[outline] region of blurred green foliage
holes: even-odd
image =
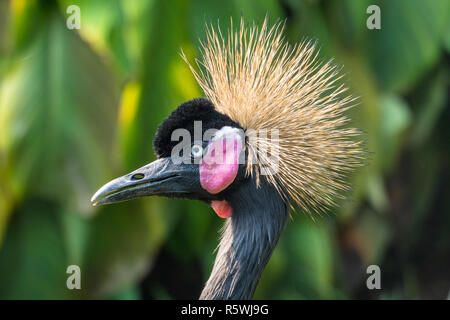
[[[94,191],[105,182],[153,160],[152,139],[157,126],[179,103],[203,95],[179,54],[181,47],[191,60],[197,56],[198,39],[204,38],[204,23],[218,21],[223,29],[228,28],[230,18],[261,22],[267,13],[271,22],[286,18],[286,35],[291,44],[306,38],[318,39],[324,61],[334,57],[336,62],[343,65],[347,82],[361,103],[351,112],[356,124],[366,132],[371,161],[352,178],[354,187],[349,199],[333,212],[314,221],[300,213],[293,215],[265,272],[254,298],[290,299],[405,298],[445,298],[450,288],[450,188],[449,161],[450,1],[388,0],[282,0],[246,1],[172,0],[55,0],[0,0],[0,298],[70,299],[75,298],[196,298],[211,269],[221,221],[205,204],[185,200],[145,199],[99,208],[91,207],[89,200]],[[377,263],[382,269],[382,290],[374,292],[366,289],[366,266]],[[67,290],[66,285],[66,267],[72,264],[80,265],[82,272],[82,290]],[[77,4],[81,10],[81,30],[69,30],[66,26],[67,6]],[[381,31],[366,28],[367,6],[377,4],[381,9]]]

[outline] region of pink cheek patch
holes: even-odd
[[[201,187],[212,194],[216,194],[227,188],[234,180],[237,174],[239,166],[239,156],[242,149],[242,144],[240,136],[225,136],[209,142],[206,155],[202,159],[199,169]]]

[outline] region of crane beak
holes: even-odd
[[[199,183],[198,166],[191,164],[174,164],[170,158],[161,158],[128,174],[113,180],[106,184],[97,191],[92,198],[91,201],[94,206],[104,204],[124,201],[136,198],[153,195],[179,197],[186,197],[190,194],[195,193],[197,188],[201,188]]]

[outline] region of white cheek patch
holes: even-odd
[[[224,126],[219,130],[217,131],[211,140],[217,140],[226,137],[235,138],[239,138],[242,144],[242,138],[241,133],[242,135],[242,130],[238,128],[234,128],[229,126]]]

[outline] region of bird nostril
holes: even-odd
[[[145,175],[141,173],[136,173],[138,174],[134,174],[131,178],[133,180],[140,180],[144,178],[145,176]]]

